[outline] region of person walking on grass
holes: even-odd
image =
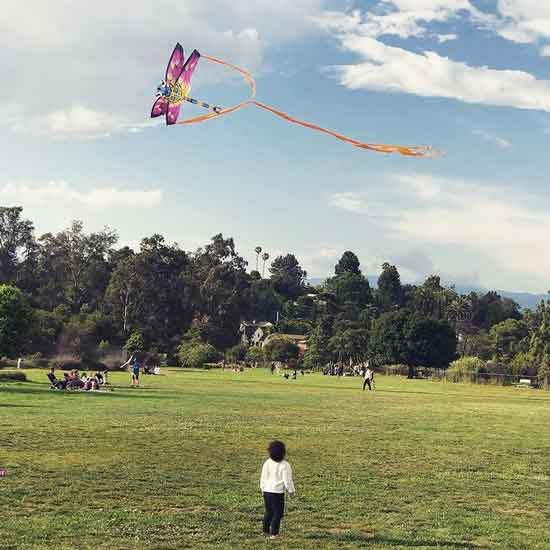
[[[267,450],[269,457],[264,463],[261,472],[260,483],[260,487],[263,494],[265,509],[263,520],[263,534],[273,539],[277,539],[279,536],[280,525],[284,512],[284,494],[286,489],[290,497],[294,496],[295,490],[292,475],[292,469],[289,463],[284,459],[286,452],[285,444],[281,441],[275,440],[269,444]]]
[[[131,365],[132,379],[132,386],[136,386],[137,387],[139,386],[140,364],[137,357],[134,357],[134,359]]]
[[[372,386],[374,382],[374,373],[370,368],[367,361],[367,363],[364,375],[363,392],[368,384],[369,391],[373,390],[372,389]]]

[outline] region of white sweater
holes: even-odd
[[[292,495],[295,491],[295,489],[292,477],[292,469],[289,463],[285,459],[278,463],[270,458],[264,462],[261,473],[260,486],[262,492],[275,493],[284,493],[286,488],[287,492]]]

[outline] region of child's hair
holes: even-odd
[[[285,444],[281,441],[276,440],[271,442],[268,446],[268,452],[271,459],[277,462],[281,462],[284,458],[286,453],[286,449]]]

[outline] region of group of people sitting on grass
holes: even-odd
[[[64,371],[62,379],[58,379],[55,374],[55,368],[51,367],[47,375],[52,389],[65,390],[74,390],[93,391],[98,390],[107,383],[107,371],[99,371],[92,375],[88,375],[85,372],[80,374],[77,368],[65,373]]]

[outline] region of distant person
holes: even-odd
[[[264,463],[261,471],[260,486],[264,499],[265,511],[263,521],[263,534],[273,539],[279,538],[280,524],[284,514],[284,494],[286,490],[291,498],[295,493],[295,489],[292,476],[292,469],[289,463],[284,459],[286,452],[285,444],[281,441],[274,440],[270,443],[267,450],[270,457]]]
[[[373,372],[367,364],[364,375],[363,392],[368,384],[369,391],[371,391],[374,378],[374,374]]]
[[[139,385],[139,381],[140,371],[141,367],[137,357],[134,357],[134,359],[131,365],[132,381],[132,386],[134,386],[138,387]]]
[[[270,371],[272,375],[274,374],[276,369],[275,364],[276,363],[272,362],[270,367]]]
[[[50,370],[47,375],[51,385],[51,388],[60,389],[64,389],[64,387],[62,387],[62,381],[58,380],[56,376],[55,375],[55,371],[54,367],[51,367]]]

